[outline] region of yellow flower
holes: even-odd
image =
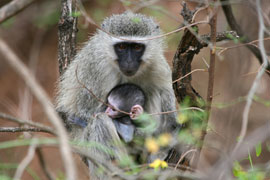
[[[159,146],[155,140],[156,139],[151,138],[147,138],[145,144],[145,145],[147,149],[150,153],[154,153],[158,152],[159,148]]]
[[[163,161],[161,161],[161,166],[160,164],[161,168],[167,168],[168,166],[167,162]]]
[[[159,167],[163,168],[167,168],[168,166],[167,162],[164,161],[159,159],[156,159],[155,161],[150,164],[149,163],[149,167],[156,169],[161,168]]]
[[[171,134],[167,133],[163,133],[165,134],[161,134],[158,138],[158,144],[161,146],[167,146],[170,142],[172,137]]]
[[[186,113],[182,113],[178,115],[177,122],[181,124],[183,124],[188,121],[188,117]]]

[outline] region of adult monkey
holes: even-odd
[[[149,39],[152,37],[160,35],[161,31],[158,25],[150,18],[141,14],[134,14],[129,12],[118,15],[114,15],[105,19],[101,26],[104,31],[109,32],[112,36],[100,30],[91,38],[78,54],[61,77],[59,84],[57,100],[57,110],[67,117],[66,124],[71,127],[71,132],[76,138],[80,138],[84,134],[88,134],[80,126],[72,125],[74,119],[78,119],[88,126],[87,131],[92,133],[92,136],[97,136],[97,139],[108,138],[109,136],[104,136],[101,131],[95,133],[95,126],[90,126],[96,123],[92,115],[105,111],[106,107],[90,94],[88,90],[81,87],[81,82],[94,93],[99,98],[105,100],[108,93],[116,86],[120,84],[127,83],[135,84],[142,88],[148,100],[145,106],[145,112],[150,113],[166,112],[175,110],[175,96],[172,88],[171,71],[169,66],[164,56],[164,44],[162,38]],[[167,113],[153,116],[157,123],[155,134],[159,134],[165,132],[170,132],[177,127],[175,113]],[[110,128],[106,123],[102,124],[99,120],[98,124]]]

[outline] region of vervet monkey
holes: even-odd
[[[146,98],[143,92],[138,86],[131,84],[121,84],[123,85],[119,85],[112,89],[108,96],[107,101],[110,106],[106,109],[105,113],[112,119],[118,133],[121,138],[127,143],[132,141],[134,134],[136,130],[136,123],[134,119],[138,118],[139,115],[143,113],[144,106],[146,101]],[[125,112],[127,113],[122,113]],[[130,114],[125,114],[128,113]]]
[[[71,133],[74,138],[80,139],[81,136],[87,135],[104,138],[110,138],[110,135],[104,136],[101,131],[97,131],[93,125],[94,124],[93,115],[105,111],[106,107],[99,101],[89,93],[87,89],[82,87],[81,82],[88,88],[100,99],[105,100],[109,92],[115,87],[120,84],[129,83],[135,84],[141,88],[147,98],[144,110],[149,114],[171,111],[175,111],[175,98],[172,86],[172,77],[171,70],[164,56],[164,43],[162,38],[151,38],[162,34],[159,27],[153,19],[144,15],[127,12],[128,13],[113,15],[105,19],[100,27],[104,30],[98,30],[78,53],[61,77],[59,82],[57,100],[56,106],[58,111],[66,117],[65,123],[71,128]],[[176,113],[165,113],[165,114],[153,116],[157,124],[154,134],[159,134],[165,132],[170,132],[178,126],[176,122]],[[72,126],[72,119],[80,119],[82,125],[87,125],[86,129],[81,126]],[[105,122],[103,128],[110,128]],[[99,121],[99,125],[102,126],[103,121]],[[107,139],[102,141],[109,141]],[[91,132],[90,135],[87,131]]]

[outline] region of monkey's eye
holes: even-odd
[[[140,44],[136,44],[134,47],[135,50],[137,51],[141,51],[143,48],[144,47]]]
[[[118,44],[117,47],[119,50],[125,50],[127,47],[127,45],[123,44]]]

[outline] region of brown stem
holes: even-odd
[[[200,51],[203,47],[203,46],[197,38],[189,29],[185,29],[183,36],[177,48],[173,61],[173,65],[172,78],[173,82],[176,82],[173,85],[174,91],[178,102],[183,102],[183,101],[186,96],[190,97],[191,101],[191,106],[197,106],[197,98],[201,98],[201,97],[195,90],[192,86],[191,83],[192,78],[191,75],[186,77],[187,78],[182,79],[180,78],[184,77],[191,72],[191,64],[195,55],[200,52]],[[191,12],[187,7],[185,3],[184,2],[183,7],[181,14],[186,22],[191,23],[194,12]],[[192,27],[197,29],[197,25],[193,25]]]
[[[72,1],[70,0],[61,0],[62,6],[61,12],[61,16],[58,25],[58,43],[59,41],[58,48],[58,53],[59,71],[61,75],[68,66],[75,55],[76,53],[76,42],[77,22],[77,17],[73,17],[72,14]]]
[[[235,18],[233,13],[232,8],[229,2],[231,2],[228,0],[220,0],[222,3],[223,4],[222,7],[223,10],[228,23],[231,29],[236,31],[239,36],[242,37],[246,37],[243,39],[243,43],[248,43],[251,41],[249,37],[244,33],[242,29],[238,24]],[[247,45],[248,49],[255,55],[260,63],[261,64],[263,63],[262,54],[261,56],[260,50],[256,47],[252,45],[248,44]],[[267,70],[266,72],[270,77],[270,66],[268,62]]]
[[[39,146],[36,150],[36,153],[39,160],[41,166],[47,178],[47,179],[52,180],[54,180],[55,179],[51,173],[50,172],[45,162],[44,156],[42,152],[40,147]]]
[[[40,104],[44,111],[44,112],[50,121],[54,126],[59,139],[59,145],[63,162],[64,162],[64,166],[67,174],[67,179],[74,180],[76,176],[76,173],[71,152],[70,147],[68,143],[68,136],[63,124],[58,115],[55,111],[53,106],[48,96],[44,90],[39,84],[27,67],[25,66],[19,58],[10,48],[5,42],[5,41],[0,38],[0,51],[4,57],[3,59],[13,68],[24,81]]]
[[[216,33],[217,21],[217,14],[216,10],[217,10],[216,8],[212,10],[215,12],[213,12],[214,14],[210,21],[211,33],[211,39],[212,47],[210,50],[210,57],[209,76],[208,81],[207,100],[207,104],[206,109],[207,111],[206,126],[203,126],[201,140],[203,143],[206,133],[206,132],[208,121],[210,117],[211,107],[213,97],[214,81],[215,66],[216,52],[216,39],[217,31]],[[216,2],[216,0],[213,1]]]
[[[0,132],[8,132],[12,133],[21,132],[42,132],[52,134],[56,135],[54,134],[56,133],[52,133],[52,132],[45,129],[43,129],[32,127],[0,127]]]
[[[44,131],[51,133],[51,134],[55,134],[55,130],[49,127],[39,123],[30,121],[28,120],[29,121],[19,119],[4,113],[0,112],[0,119],[4,119],[14,122],[21,124],[25,124],[27,125],[36,127],[38,129],[42,129]]]

